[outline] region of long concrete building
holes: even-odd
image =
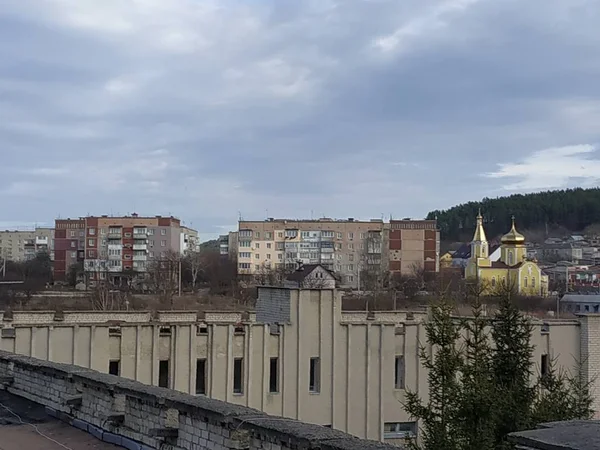
[[[418,357],[420,345],[426,341],[424,323],[427,319],[426,313],[401,311],[368,313],[341,311],[341,292],[331,289],[309,290],[278,288],[260,288],[256,312],[211,312],[199,313],[186,311],[148,312],[16,312],[0,314],[1,332],[0,349],[51,361],[77,365],[155,385],[251,407],[270,414],[292,418],[333,428],[364,438],[397,443],[418,433],[417,425],[405,412],[402,405],[407,389],[427,397],[426,372]],[[576,360],[585,361],[583,378],[593,380],[600,365],[600,315],[589,314],[570,320],[535,320],[533,338],[535,365],[540,368],[554,358],[561,367],[572,369]],[[600,400],[595,400],[594,409],[600,412]]]

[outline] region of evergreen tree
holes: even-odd
[[[592,399],[589,382],[583,382],[580,373],[581,366],[578,362],[578,370],[576,375],[567,374],[564,370],[556,368],[556,361],[552,359],[546,373],[540,376],[537,385],[537,397],[533,405],[532,416],[533,423],[537,424],[548,422],[581,419],[585,420],[591,418],[593,414],[591,407]]]
[[[573,231],[580,231],[589,226],[600,223],[600,188],[583,189],[582,188],[542,192],[529,194],[516,194],[509,196],[492,199],[486,198],[480,201],[474,201],[452,207],[446,210],[431,211],[427,216],[428,220],[437,218],[443,240],[456,241],[471,238],[479,208],[483,213],[488,237],[492,238],[507,232],[511,227],[510,217],[514,214],[517,218],[518,225],[520,230],[544,230],[548,227],[554,226]]]
[[[492,450],[495,440],[495,386],[492,368],[492,353],[488,332],[489,321],[484,317],[480,297],[476,295],[472,307],[472,317],[462,321],[462,326],[465,332],[464,361],[461,372],[462,390],[458,412],[460,421],[462,444],[461,448],[467,450]]]
[[[434,355],[431,355],[426,347],[421,347],[420,354],[423,365],[428,370],[429,400],[424,404],[417,393],[407,391],[405,409],[412,417],[420,420],[421,424],[420,447],[413,442],[411,447],[426,450],[456,450],[461,449],[459,436],[458,413],[461,394],[459,378],[459,373],[463,363],[462,352],[458,347],[460,334],[460,324],[456,322],[452,316],[453,307],[443,297],[439,303],[431,307],[431,315],[425,326],[428,344],[432,346]]]
[[[514,303],[508,288],[501,298],[499,308],[493,322],[491,333],[494,349],[491,359],[492,374],[495,385],[495,390],[498,394],[495,399],[496,405],[495,443],[498,448],[502,448],[509,433],[528,429],[532,424],[532,407],[536,397],[536,388],[531,384],[533,374],[532,367],[533,346],[531,345],[532,325],[528,318],[522,315]]]

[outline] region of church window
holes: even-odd
[[[492,277],[491,281],[491,285],[492,287],[496,287],[496,277]]]
[[[534,288],[535,288],[535,283],[536,281],[535,277],[532,277],[531,282],[531,287]]]
[[[524,287],[528,287],[528,277],[524,277]]]
[[[508,264],[511,265],[513,264],[513,252],[511,251],[509,251],[508,256]]]

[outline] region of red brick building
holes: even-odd
[[[81,263],[85,272],[90,274],[90,279],[105,279],[106,273],[137,272],[146,272],[148,260],[164,257],[170,252],[180,252],[182,235],[180,220],[173,217],[139,217],[136,213],[129,216],[118,217],[100,216],[93,216],[76,219],[56,219],[55,224],[55,251],[54,276],[56,281],[67,281],[70,266]]]

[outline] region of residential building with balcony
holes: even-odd
[[[360,278],[359,273],[364,270],[371,264],[387,266],[383,242],[384,221],[379,219],[362,221],[351,218],[341,220],[324,218],[315,220],[269,219],[265,221],[240,221],[237,238],[238,250],[237,255],[238,273],[250,275],[258,274],[265,270],[284,268],[291,270],[296,268],[298,264],[319,264],[338,275],[342,287],[357,288]]]
[[[147,273],[149,262],[153,259],[161,259],[174,252],[180,254],[189,246],[193,246],[194,232],[196,237],[198,232],[186,227],[183,231],[178,218],[158,216],[152,217],[143,217],[133,214],[129,216],[118,217],[100,216],[92,216],[76,219],[56,220],[56,241],[55,280],[66,281],[69,268],[73,265],[81,262],[90,282],[105,280],[109,277],[115,280],[126,273],[128,276]]]
[[[198,252],[200,248],[200,243],[198,233],[197,231],[193,229],[186,226],[181,226],[180,245],[180,254],[186,254],[192,252]]]
[[[4,259],[14,261],[24,261],[33,259],[38,253],[45,252],[49,254],[53,259],[54,239],[54,228],[37,227],[33,229],[9,230],[0,231],[0,259]]]

